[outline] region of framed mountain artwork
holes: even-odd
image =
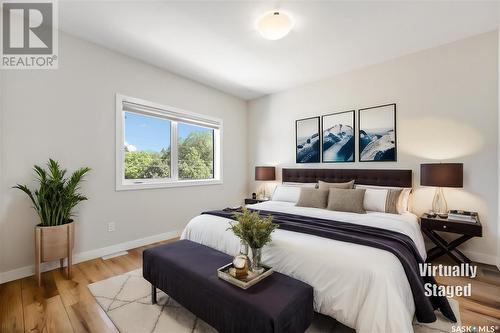
[[[304,119],[296,120],[296,163],[320,163],[320,117],[313,117]]]
[[[397,160],[396,124],[396,123],[396,104],[388,104],[359,110],[359,162],[369,162],[373,161],[390,162]]]
[[[332,114],[322,116],[322,161],[325,163],[348,162],[354,162],[355,148],[355,111],[354,110]]]

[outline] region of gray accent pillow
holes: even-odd
[[[330,188],[329,192],[327,209],[335,211],[352,212],[354,213],[365,214],[366,212],[363,205],[364,197],[366,189],[348,189]]]
[[[322,181],[318,181],[320,191],[321,190],[328,190],[331,188],[351,189],[355,188],[354,187],[354,180],[350,180],[352,181],[341,183],[330,183]]]
[[[303,207],[326,208],[328,199],[329,192],[326,190],[317,189],[313,188],[300,188],[300,194],[299,199],[296,206]]]
[[[398,207],[398,205],[399,199],[403,189],[388,189],[386,200],[385,211],[387,213],[395,214],[399,214]]]

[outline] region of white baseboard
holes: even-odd
[[[477,262],[492,265],[497,265],[497,263],[500,259],[493,255],[478,252],[467,250],[460,249],[461,252],[465,254],[468,258],[475,262]],[[424,239],[426,247],[427,250],[435,246],[430,240]]]
[[[125,251],[142,246],[161,241],[179,237],[182,231],[180,230],[177,230],[151,236],[97,249],[78,253],[73,256],[73,263],[76,264],[81,262],[90,260],[118,252]],[[12,270],[0,273],[0,284],[3,283],[34,275],[34,265],[29,265]],[[59,261],[56,261],[42,264],[41,268],[42,272],[48,271],[59,267]]]
[[[463,253],[470,259],[475,262],[477,262],[496,266],[497,264],[497,256],[471,251],[462,250]]]
[[[119,251],[121,252],[117,252],[106,255],[101,257],[104,260],[108,260],[117,257],[121,256],[126,255],[130,252],[126,251]]]

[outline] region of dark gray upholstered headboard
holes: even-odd
[[[327,182],[345,182],[354,179],[356,184],[383,186],[406,187],[412,187],[412,170],[380,169],[317,169],[295,168],[284,168],[282,171],[282,182],[314,183],[320,180]]]

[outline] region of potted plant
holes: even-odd
[[[68,278],[71,278],[72,251],[74,246],[74,231],[73,210],[78,203],[88,199],[79,193],[79,184],[91,169],[86,167],[78,169],[69,178],[65,178],[66,170],[61,168],[57,161],[49,159],[46,170],[35,164],[34,171],[37,177],[38,189],[31,190],[25,185],[18,184],[13,187],[20,190],[28,195],[41,222],[35,228],[35,255],[36,259],[35,268],[35,274],[39,286],[40,284],[40,263],[59,259],[62,268],[64,258],[68,257]]]
[[[239,222],[234,224],[229,227],[237,237],[251,248],[252,256],[252,271],[259,274],[264,270],[261,266],[262,247],[271,241],[271,233],[279,226],[271,221],[273,221],[271,214],[265,218],[261,218],[258,212],[253,212],[244,207],[241,214],[236,214],[235,219]]]

